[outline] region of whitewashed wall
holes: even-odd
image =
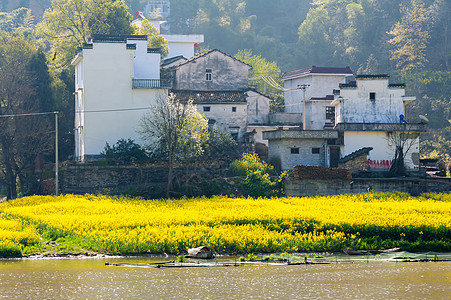
[[[143,108],[150,108],[158,97],[167,96],[167,90],[132,90],[132,80],[135,76],[135,62],[142,62],[146,68],[138,71],[140,78],[156,79],[160,78],[148,78],[159,75],[159,61],[155,64],[155,54],[149,54],[140,51],[127,49],[125,43],[113,43],[103,42],[94,44],[92,49],[83,49],[82,55],[74,60],[77,82],[83,82],[82,86],[76,83],[77,92],[75,108],[76,112],[76,123],[77,131],[75,139],[76,145],[76,157],[83,159],[87,156],[97,156],[104,150],[105,143],[114,144],[120,139],[134,139],[136,143],[141,143],[139,136],[136,132],[139,120],[144,113],[149,111]],[[147,56],[147,60],[139,55]],[[138,57],[136,61],[134,56]]]

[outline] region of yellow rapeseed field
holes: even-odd
[[[301,197],[264,199],[216,197],[175,200],[142,200],[123,197],[66,195],[58,197],[44,196],[28,197],[0,204],[0,244],[11,243],[22,246],[42,240],[46,230],[58,230],[58,238],[85,240],[90,250],[111,253],[180,253],[191,247],[206,245],[218,251],[232,253],[254,252],[303,251],[331,251],[346,248],[373,248],[399,246],[415,250],[425,250],[432,247],[436,250],[451,250],[451,194],[427,194],[416,198],[402,193],[372,193],[322,197]]]

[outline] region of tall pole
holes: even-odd
[[[306,116],[305,95],[306,89],[311,85],[307,84],[302,84],[297,86],[303,90],[303,130],[306,130]]]
[[[54,112],[55,118],[55,195],[58,196],[59,196],[59,177],[58,173],[59,169],[58,150],[58,113],[60,113],[56,111]]]

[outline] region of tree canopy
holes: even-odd
[[[38,26],[38,34],[50,43],[52,60],[59,66],[67,66],[73,57],[75,49],[88,42],[88,38],[93,34],[133,34],[133,29],[130,24],[132,16],[127,10],[127,6],[123,0],[52,0],[52,6],[45,11],[42,22]]]

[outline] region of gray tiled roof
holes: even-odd
[[[233,91],[202,91],[180,90],[173,90],[172,93],[174,93],[176,97],[182,101],[186,101],[192,99],[196,103],[246,103],[246,92],[237,90]]]

